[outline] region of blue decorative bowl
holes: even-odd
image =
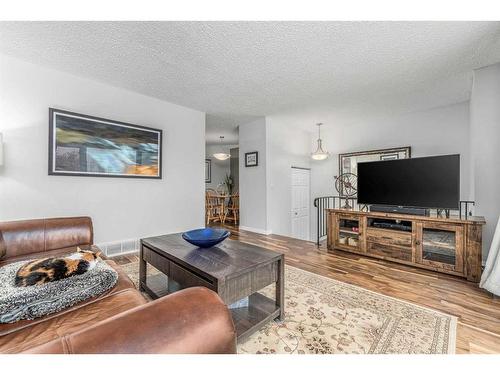
[[[206,248],[211,247],[216,245],[224,240],[229,237],[230,233],[229,231],[223,229],[205,228],[197,229],[185,232],[182,234],[182,238],[188,242],[194,245],[199,247]]]

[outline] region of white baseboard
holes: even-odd
[[[256,233],[265,235],[269,235],[273,233],[272,232],[271,230],[266,230],[255,228],[243,226],[241,226],[240,224],[239,229],[247,231]]]

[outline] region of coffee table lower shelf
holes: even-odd
[[[231,308],[230,310],[232,314],[234,324],[236,329],[238,342],[241,342],[247,339],[251,335],[257,331],[266,324],[272,320],[278,318],[280,314],[280,308],[276,304],[276,302],[260,293],[257,292],[249,296],[249,302],[247,307]]]
[[[279,317],[281,312],[280,308],[273,299],[269,298],[258,292],[248,296],[248,306],[232,308],[230,309],[237,334],[238,343],[244,341],[251,335],[257,331],[270,321]],[[169,280],[166,275],[160,273],[155,275],[148,275],[146,283],[141,283],[141,290],[144,290],[151,298],[156,299],[181,289],[178,284]],[[170,288],[167,286],[170,282]]]

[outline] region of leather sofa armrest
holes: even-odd
[[[236,353],[236,335],[231,314],[217,294],[203,287],[195,287],[186,289],[161,298],[117,315],[82,330],[28,350],[24,353],[73,353],[77,354],[118,353],[126,354],[133,353],[187,353],[191,354],[208,353]]]

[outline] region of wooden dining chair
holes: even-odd
[[[239,193],[237,193],[230,196],[230,201],[224,213],[223,221],[221,222],[225,223],[226,220],[233,222],[235,225],[240,223],[239,222]]]
[[[221,204],[221,200],[215,191],[210,191],[212,190],[207,189],[206,194],[206,222],[207,226],[211,222],[218,222],[216,221],[223,222],[223,204]]]

